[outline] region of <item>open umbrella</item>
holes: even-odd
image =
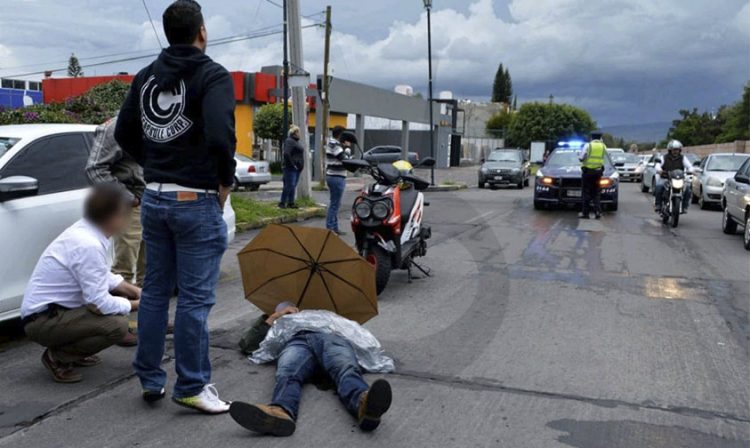
[[[270,224],[238,254],[240,267],[246,299],[268,314],[272,313],[276,305],[286,300],[294,303],[301,309],[320,309],[332,311],[362,324],[378,314],[374,267],[360,256],[333,232],[324,229],[299,226]]]

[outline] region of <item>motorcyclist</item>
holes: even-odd
[[[665,189],[665,183],[668,178],[668,174],[674,170],[682,170],[687,174],[693,173],[693,167],[689,160],[682,154],[683,144],[679,141],[674,139],[669,141],[667,148],[668,152],[661,160],[657,160],[655,167],[656,172],[658,176],[656,182],[654,194],[655,194],[655,211],[660,213]],[[691,193],[691,186],[689,182],[686,182],[683,192],[683,202],[682,213],[686,213],[690,203]]]

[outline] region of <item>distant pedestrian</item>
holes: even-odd
[[[69,383],[81,381],[82,375],[73,368],[93,366],[100,363],[97,353],[115,344],[134,345],[135,337],[128,332],[128,314],[138,309],[141,289],[125,281],[122,276],[111,273],[107,261],[108,239],[126,227],[131,199],[126,197],[123,189],[111,184],[102,184],[94,187],[84,203],[84,217],[69,227],[46,248],[33,271],[25,292],[21,307],[22,322],[28,338],[47,348],[42,355],[42,362],[56,382]]]
[[[600,181],[603,173],[606,154],[606,146],[601,139],[603,134],[598,131],[591,132],[591,141],[583,146],[578,154],[581,161],[582,181],[582,213],[578,216],[582,219],[589,219],[591,206],[592,201],[596,220],[601,218],[601,199]]]
[[[288,136],[284,144],[282,165],[283,173],[283,189],[281,199],[279,203],[279,208],[298,208],[295,202],[295,194],[300,175],[304,167],[304,147],[300,142],[300,130],[298,126],[294,125],[289,128]]]
[[[89,182],[93,185],[105,183],[111,183],[122,185],[127,192],[132,208],[124,230],[111,238],[114,249],[113,273],[122,276],[127,281],[142,287],[145,274],[145,245],[142,239],[140,201],[146,186],[142,168],[133,157],[123,151],[114,138],[117,116],[96,128],[94,144],[87,163],[86,172]]]
[[[343,165],[342,161],[351,158],[350,143],[340,141],[346,129],[340,126],[335,126],[332,131],[332,138],[330,138],[326,146],[326,181],[329,191],[330,198],[327,213],[326,224],[326,228],[340,235],[345,234],[339,229],[338,214],[346,185],[347,172]]]
[[[208,315],[214,303],[222,256],[227,246],[227,230],[222,211],[234,181],[236,141],[234,123],[235,98],[233,81],[228,71],[205,55],[207,35],[200,5],[192,0],[179,0],[172,3],[163,14],[164,31],[170,46],[152,63],[136,75],[119,116],[115,136],[122,148],[143,166],[147,184],[142,203],[143,237],[146,243],[146,274],[141,307],[138,316],[139,348],[133,364],[142,386],[144,400],[151,402],[164,397],[167,374],[161,366],[165,345],[170,299],[176,288],[178,292],[174,332],[175,365],[177,377],[172,398],[177,404],[211,414],[227,412],[230,404],[220,399],[211,382],[211,365],[209,355]]]

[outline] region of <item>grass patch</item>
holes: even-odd
[[[530,166],[530,176],[532,176],[532,177],[536,175],[536,173],[540,167],[539,165],[533,164],[531,165]]]
[[[449,186],[458,185],[458,182],[457,182],[453,180],[449,179],[444,181],[443,181],[439,184],[442,185]]]
[[[236,215],[237,226],[243,228],[251,228],[263,224],[266,219],[281,218],[293,218],[300,215],[300,211],[306,208],[317,208],[320,206],[310,197],[298,198],[297,204],[301,209],[279,209],[277,201],[264,201],[253,199],[247,196],[234,194],[231,199],[233,208]]]

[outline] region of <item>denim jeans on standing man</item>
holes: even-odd
[[[146,244],[146,272],[138,316],[138,349],[133,365],[144,390],[159,391],[166,383],[166,373],[160,366],[164,352],[170,299],[177,287],[178,294],[174,327],[174,345],[177,379],[174,389],[174,398],[183,398],[198,395],[211,378],[211,366],[209,358],[209,337],[207,323],[208,315],[215,301],[215,290],[219,277],[221,258],[227,246],[227,229],[217,195],[206,193],[187,193],[188,200],[177,200],[178,193],[146,190],[142,199],[143,238]]]
[[[294,205],[296,189],[301,171],[294,168],[283,168],[283,188],[280,201],[280,205]]]
[[[352,415],[357,416],[360,397],[368,389],[368,385],[364,380],[352,346],[346,339],[338,335],[314,332],[300,332],[287,343],[278,360],[276,376],[276,383],[271,404],[283,408],[293,419],[297,419],[303,384],[317,373],[326,373],[335,384],[338,397]]]
[[[346,178],[341,176],[335,176],[327,175],[326,180],[329,190],[330,196],[330,200],[327,212],[326,224],[326,228],[337,232],[339,231],[338,214],[346,185]]]

